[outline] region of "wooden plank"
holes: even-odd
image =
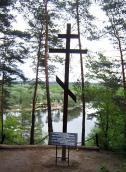
[[[76,102],[76,97],[68,88],[66,91],[65,86],[65,85],[56,75],[56,80],[59,85],[65,90],[72,99]]]
[[[74,38],[72,39],[78,39],[80,37],[76,34],[69,34],[71,35],[63,34],[58,34],[58,38],[72,38],[70,39]]]
[[[86,54],[87,53],[87,49],[83,50],[70,49],[66,50],[68,49],[51,49],[50,47],[49,52],[52,53],[64,53],[71,54],[69,53],[77,54],[81,53],[82,54]]]

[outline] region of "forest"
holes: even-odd
[[[113,48],[112,51],[105,52],[101,50],[88,50],[86,55],[79,54],[79,75],[74,71],[78,78],[74,81],[70,81],[69,87],[77,98],[77,104],[69,97],[69,109],[74,109],[79,108],[82,112],[82,131],[81,146],[90,145],[94,146],[95,136],[97,134],[100,149],[126,151],[126,79],[125,75],[126,63],[126,0],[113,1],[99,0],[100,1],[86,0],[14,0],[0,0],[0,144],[43,144],[49,133],[53,131],[52,118],[52,111],[56,108],[63,110],[63,90],[52,78],[56,77],[57,66],[64,66],[65,58],[59,55],[49,53],[49,48],[58,48],[62,49],[65,45],[62,39],[58,39],[58,35],[66,26],[68,22],[72,24],[72,32],[78,33],[78,43],[74,46],[81,50],[87,39],[91,44],[94,40],[105,47],[109,46],[103,43],[103,39],[107,39]],[[85,132],[86,104],[90,104],[91,108],[97,109],[88,115],[92,118],[96,118],[95,126],[88,137],[88,143],[86,143]],[[40,110],[43,111],[47,110],[48,133],[42,133],[39,112]],[[32,79],[26,77],[20,67],[31,61],[34,75]],[[98,24],[96,17],[91,10],[96,5],[106,17]],[[19,23],[18,16],[22,16],[26,24],[25,29],[16,29],[16,22]],[[92,142],[89,138],[93,138]]]

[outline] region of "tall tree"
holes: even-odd
[[[48,4],[48,0],[44,0],[45,10],[45,70],[46,86],[47,101],[48,113],[48,132],[52,132],[53,130],[52,122],[51,107],[50,93],[49,88],[49,78],[48,69],[49,71],[48,66],[48,60],[49,56],[48,51],[48,33],[49,35],[48,28],[48,21],[49,23],[48,19],[49,15],[48,14],[48,10],[47,8]]]
[[[97,119],[97,126],[99,130],[99,136],[100,146],[105,148],[108,149],[113,147],[114,148],[118,148],[120,143],[119,144],[120,140],[123,141],[122,134],[123,125],[124,123],[122,117],[123,112],[122,111],[120,107],[116,102],[118,99],[117,92],[119,91],[120,87],[120,76],[116,75],[118,74],[118,66],[109,61],[108,58],[101,54],[99,54],[98,57],[93,57],[95,58],[89,57],[88,65],[87,66],[90,72],[88,76],[89,76],[89,79],[97,80],[97,85],[91,87],[94,87],[94,92],[93,90],[90,94],[90,99],[92,103],[93,108],[97,109],[96,113],[94,113],[94,114]],[[115,138],[117,143],[115,145]],[[114,134],[115,131],[117,135]],[[90,93],[90,88],[89,91]]]
[[[40,32],[38,43],[38,50],[37,55],[36,66],[36,70],[35,72],[36,74],[34,86],[33,98],[32,103],[32,122],[31,129],[30,140],[30,144],[34,144],[34,136],[35,122],[35,114],[36,106],[37,96],[37,92],[39,81],[39,65],[41,57],[42,40],[43,36],[42,33],[43,29],[43,25],[42,28]]]
[[[31,127],[30,140],[30,144],[34,144],[35,142],[35,116],[36,110],[37,96],[38,86],[40,82],[41,84],[40,74],[44,69],[44,62],[43,64],[44,58],[44,41],[45,35],[44,30],[45,26],[44,19],[45,12],[44,10],[44,6],[42,3],[42,1],[37,0],[35,1],[31,1],[25,4],[25,1],[21,3],[24,8],[24,10],[28,11],[30,15],[28,17],[25,13],[24,16],[29,24],[29,28],[28,30],[31,35],[32,39],[31,40],[30,50],[31,54],[30,54],[33,60],[34,64],[35,79],[33,84],[34,88],[33,90],[32,105],[32,110],[31,114],[32,120]]]
[[[25,18],[27,19],[30,29],[29,27],[29,32],[30,32],[32,36],[32,40],[31,45],[32,47],[31,52],[31,56],[33,56],[33,61],[37,62],[34,64],[35,68],[36,77],[35,82],[33,97],[32,112],[32,117],[31,136],[30,143],[34,144],[34,137],[35,117],[35,113],[37,97],[37,91],[38,83],[44,81],[45,85],[46,92],[47,98],[46,97],[47,101],[48,119],[48,132],[49,132],[53,131],[52,126],[51,106],[50,92],[49,85],[49,77],[52,70],[54,74],[54,66],[49,64],[49,61],[53,61],[53,58],[49,58],[48,50],[48,46],[54,46],[57,44],[57,40],[55,34],[58,30],[54,27],[55,25],[53,20],[55,20],[55,15],[52,8],[48,13],[47,5],[48,7],[48,1],[44,0],[38,0],[34,1],[30,1],[29,3],[22,2],[22,6],[25,7],[24,9],[30,13],[27,16],[25,12]],[[33,55],[37,50],[37,56]],[[44,77],[46,79],[42,80]],[[52,5],[52,1],[51,4],[49,5]],[[42,78],[41,80],[40,77],[42,77]]]
[[[27,34],[13,29],[12,24],[14,17],[11,13],[13,3],[10,1],[6,1],[6,3],[0,3],[1,12],[0,13],[0,22],[1,20],[0,27],[0,39],[1,43],[0,48],[0,57],[1,55],[0,64],[0,88],[1,88],[0,91],[1,96],[0,97],[0,110],[2,129],[1,128],[2,141],[1,141],[3,144],[4,133],[3,118],[4,120],[3,116],[5,108],[7,108],[7,102],[9,95],[8,96],[9,93],[6,88],[6,87],[12,83],[12,81],[16,79],[18,75],[21,79],[25,79],[24,76],[18,66],[19,63],[23,63],[23,59],[25,58],[27,53],[27,49],[23,46],[23,43],[20,38],[22,38],[27,35],[28,36]],[[17,40],[18,38],[18,42]]]
[[[73,2],[69,1],[69,3],[71,11],[71,15],[76,19],[77,29],[79,37],[79,47],[80,51],[82,48],[81,39],[81,35],[82,33],[84,37],[86,37],[86,35],[84,35],[84,32],[88,33],[88,35],[92,34],[90,33],[92,29],[91,30],[91,25],[94,29],[94,27],[91,23],[92,19],[93,21],[93,17],[89,12],[89,8],[91,4],[91,2],[89,1],[80,0],[76,0]],[[85,88],[84,90],[85,86],[84,71],[84,66],[82,54],[80,52],[80,61],[81,77],[81,86],[82,94],[81,92],[82,102],[82,131],[81,144],[84,145],[85,145],[85,113],[86,115],[85,108]],[[84,31],[82,32],[81,29],[82,31],[81,27],[82,27]]]
[[[119,0],[121,1],[102,1],[102,7],[104,11],[105,11],[108,18],[108,22],[105,29],[106,33],[108,33],[111,38],[113,42],[113,44],[119,55],[120,59],[121,68],[122,78],[122,83],[124,91],[124,97],[125,101],[124,106],[126,105],[126,84],[125,67],[125,60],[126,42],[126,18],[126,4],[124,0]],[[125,130],[124,128],[125,137],[126,139],[126,107],[125,110],[125,119],[124,117],[125,125]]]
[[[124,0],[120,0],[122,1],[114,2],[115,1],[107,2],[103,2],[103,10],[105,11],[108,18],[108,22],[109,22],[105,29],[106,29],[106,32],[113,38],[112,40],[115,48],[118,50],[120,58],[121,63],[122,77],[124,92],[125,100],[126,98],[126,84],[125,69],[125,61],[124,59],[125,53],[126,39],[125,35],[126,31],[126,23],[125,25],[126,19],[125,21],[126,13],[126,9],[125,11],[126,4]]]
[[[85,109],[85,101],[84,86],[84,73],[83,62],[82,53],[80,53],[80,59],[81,73],[81,78],[82,86],[81,84],[82,94],[82,110],[83,108],[82,112],[83,116],[82,117],[82,131],[81,144],[84,145],[85,145],[85,112],[86,114]],[[81,44],[81,40],[80,25],[80,21],[79,6],[79,0],[76,0],[76,8],[77,18],[76,16],[77,22],[77,27],[79,39],[79,48],[81,51],[82,47]]]

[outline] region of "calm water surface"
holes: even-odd
[[[78,142],[81,142],[82,123],[82,111],[78,108],[76,108],[68,111],[68,115],[67,132],[70,133],[77,133],[78,135]],[[39,110],[37,111],[36,112],[36,128],[35,135],[36,139],[37,137],[41,138],[39,140],[48,134],[48,125],[47,114],[47,110],[43,111]],[[29,112],[12,112],[12,115],[19,117],[21,126],[16,125],[16,127],[14,131],[16,132],[22,125],[23,127],[23,135],[26,139],[29,144],[30,131],[30,127],[29,127],[31,124],[30,120],[28,120],[31,119],[31,113]],[[56,132],[62,132],[63,120],[63,112],[60,110],[53,110],[52,113],[53,127],[53,131]],[[85,123],[86,127],[85,131],[86,137],[90,134],[91,130],[94,128],[96,120],[95,118],[89,119],[87,115],[94,112],[94,109],[91,108],[90,109],[88,105],[86,108],[86,118]],[[29,116],[29,119],[28,118],[24,117],[27,115]],[[15,126],[12,126],[12,128],[15,127]],[[6,118],[6,115],[5,116]]]
[[[75,109],[68,112],[68,117],[67,132],[74,133],[78,133],[78,142],[81,142],[81,138],[82,124],[82,114],[81,110],[77,109]],[[53,112],[52,110],[53,124],[53,131],[56,132],[62,132],[62,128],[63,124],[62,120],[63,118],[63,114],[61,110],[54,110]],[[95,110],[91,109],[86,109],[86,118],[85,123],[86,127],[85,132],[87,138],[88,135],[94,127],[95,125],[96,120],[95,118],[91,119],[88,119],[88,115],[87,114],[91,113]],[[49,131],[48,130],[47,117],[47,111],[43,112],[41,112],[41,118],[43,125],[42,131],[43,130],[45,132]]]

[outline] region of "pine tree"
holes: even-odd
[[[123,113],[118,103],[117,104],[118,98],[117,93],[119,91],[121,84],[120,76],[117,75],[119,66],[118,66],[111,61],[110,60],[110,56],[109,58],[105,56],[102,54],[98,54],[97,56],[91,57],[91,56],[88,58],[87,67],[89,71],[88,78],[90,80],[97,80],[98,83],[94,86],[90,86],[89,91],[90,93],[90,88],[92,89],[90,94],[89,94],[93,109],[94,108],[98,110],[93,114],[97,118],[96,127],[99,129],[95,131],[97,131],[99,136],[100,146],[106,149],[114,148],[116,146],[115,145],[119,146],[120,138],[122,142],[122,136],[120,136],[122,131],[123,121],[122,116]],[[115,144],[115,139],[117,143]],[[121,95],[120,97],[119,99],[121,99]],[[122,124],[121,128],[120,124]]]
[[[111,1],[113,2],[106,2],[106,1],[102,3],[102,7],[104,11],[105,11],[108,18],[108,22],[106,28],[106,33],[108,33],[110,37],[111,37],[113,42],[112,42],[115,48],[119,53],[121,63],[122,73],[122,77],[124,92],[125,100],[126,98],[126,85],[125,68],[124,70],[125,64],[124,58],[125,54],[126,39],[125,35],[126,31],[126,22],[125,18],[126,16],[126,12],[125,7],[126,9],[126,5],[125,1],[122,0],[117,2]]]
[[[81,52],[80,54],[80,59],[81,73],[81,80],[82,86],[81,84],[82,94],[82,109],[83,107],[82,114],[83,114],[82,121],[82,133],[81,144],[84,145],[85,145],[85,112],[86,114],[85,109],[85,101],[84,86],[84,75],[83,60]],[[79,48],[81,51],[82,47],[81,44],[81,40],[80,25],[80,21],[79,6],[79,2],[80,1],[76,0],[76,13],[77,27],[79,39]]]
[[[38,85],[40,82],[44,82],[45,84],[46,93],[47,97],[48,120],[48,132],[49,132],[53,131],[52,126],[51,106],[50,92],[49,87],[49,77],[51,72],[55,73],[54,72],[54,70],[52,71],[53,66],[49,65],[49,61],[54,59],[50,58],[49,59],[48,48],[50,46],[54,46],[56,45],[58,40],[57,39],[55,35],[57,31],[55,27],[54,28],[55,24],[52,21],[52,17],[54,21],[55,19],[55,14],[51,11],[50,10],[48,14],[47,4],[48,6],[48,1],[42,0],[38,0],[34,1],[30,1],[30,2],[25,4],[24,1],[22,4],[26,11],[28,11],[29,15],[24,15],[27,20],[30,28],[29,27],[29,32],[32,36],[32,40],[31,45],[32,45],[31,52],[38,52],[36,53],[38,54],[33,56],[33,60],[35,61],[35,68],[36,78],[34,84],[33,102],[32,105],[32,119],[31,132],[30,143],[34,145],[34,141],[35,113],[37,97],[37,89]],[[43,80],[40,79],[40,76],[44,76],[45,79]]]
[[[51,132],[53,132],[52,120],[51,111],[51,102],[50,98],[49,83],[49,77],[48,70],[49,72],[48,65],[48,57],[49,59],[48,49],[49,45],[48,47],[48,38],[49,40],[48,36],[48,32],[49,34],[48,29],[48,21],[49,23],[48,19],[49,15],[48,17],[48,7],[47,9],[48,5],[48,0],[44,0],[45,10],[45,74],[46,82],[45,80],[46,86],[47,101],[48,113],[48,133]]]
[[[102,1],[101,4],[102,9],[106,12],[106,16],[108,17],[108,21],[106,25],[105,30],[104,30],[106,34],[109,34],[110,39],[111,39],[115,49],[116,49],[119,55],[120,59],[122,78],[122,82],[124,93],[124,100],[125,98],[124,108],[126,105],[126,84],[125,67],[125,63],[126,63],[124,59],[125,59],[126,35],[125,37],[126,33],[126,4],[124,0],[120,0],[122,1],[112,1],[108,2],[106,1]],[[125,120],[124,118],[125,124],[124,130],[125,140],[126,138],[126,107],[125,109]],[[126,140],[125,143],[126,145]]]
[[[6,88],[9,85],[18,77],[22,79],[26,79],[25,78],[21,70],[19,69],[17,64],[22,63],[23,63],[23,59],[26,58],[27,50],[23,45],[20,38],[22,38],[25,36],[29,36],[25,33],[23,33],[17,30],[14,30],[11,24],[13,22],[14,18],[14,16],[10,13],[13,7],[12,8],[13,4],[11,1],[4,1],[0,3],[0,10],[1,8],[0,17],[0,22],[1,20],[0,27],[0,39],[1,43],[0,48],[0,55],[1,59],[0,60],[0,112],[2,128],[1,131],[2,139],[1,143],[3,143],[4,139],[4,135],[3,117],[4,111],[8,106],[8,101],[9,93]],[[17,38],[19,39],[17,43]]]
[[[91,37],[94,33],[93,29],[95,28],[93,24],[90,22],[95,18],[90,14],[89,10],[89,6],[90,8],[91,3],[90,1],[80,0],[76,0],[72,1],[66,0],[68,1],[63,1],[59,2],[58,7],[64,9],[65,9],[66,12],[69,13],[70,17],[75,20],[76,25],[79,37],[79,49],[82,49],[81,39],[81,35],[82,35],[87,38],[87,37]],[[82,118],[82,137],[81,144],[84,145],[85,145],[85,111],[85,100],[84,89],[85,85],[84,80],[84,66],[83,61],[82,54],[80,54],[80,62],[81,76],[81,80],[82,100],[83,117]]]

